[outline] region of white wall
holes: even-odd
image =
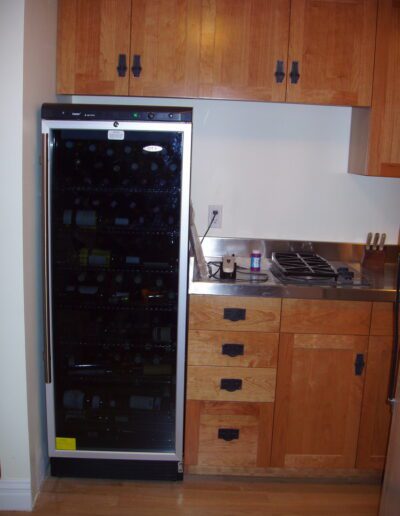
[[[387,232],[389,243],[397,244],[400,221],[400,179],[375,178],[355,176],[347,173],[351,109],[346,108],[229,101],[182,100],[75,96],[73,102],[172,105],[185,105],[194,107],[194,128],[192,174],[192,198],[195,210],[197,230],[201,235],[207,226],[208,204],[223,205],[222,229],[210,231],[210,236],[298,239],[322,241],[363,242],[369,231]]]
[[[48,465],[43,358],[42,289],[41,206],[41,169],[38,158],[41,154],[40,123],[40,107],[43,102],[55,102],[56,31],[57,3],[53,0],[25,0],[24,64],[23,119],[23,209],[25,317],[29,435],[29,440],[31,471],[31,487],[34,498],[38,492]]]
[[[2,120],[0,127],[0,237],[1,244],[0,261],[0,411],[0,458],[1,468],[0,491],[0,508],[10,508],[10,502],[14,500],[16,504],[11,507],[24,509],[30,506],[30,476],[27,399],[24,312],[23,272],[22,177],[22,117],[24,0],[1,0],[0,5],[0,60],[2,71],[0,85],[0,109]]]
[[[39,113],[41,102],[55,100],[56,1],[52,0],[0,0],[0,61],[3,71],[0,87],[0,105],[3,121],[0,126],[0,238],[2,251],[0,255],[0,380],[0,509],[30,509],[44,477],[48,459],[45,426],[43,368],[42,358],[43,344],[41,298],[40,209],[40,134]]]

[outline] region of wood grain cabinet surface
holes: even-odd
[[[252,475],[323,476],[365,475],[369,478],[383,469],[390,423],[390,411],[387,402],[387,392],[391,359],[393,318],[393,305],[389,303],[355,302],[326,300],[274,299],[192,295],[190,299],[188,349],[185,463],[190,473],[248,474]],[[245,315],[239,311],[239,320],[223,322],[225,308],[245,310]],[[221,380],[228,381],[228,389],[222,387]],[[229,381],[233,381],[233,388],[229,390]]]
[[[375,302],[373,305],[372,310],[371,325],[370,334],[375,336],[380,335],[393,335],[394,329],[394,307],[393,303]]]
[[[388,396],[389,381],[393,340],[391,336],[370,336],[369,341],[368,358],[363,398],[356,466],[358,468],[383,470],[385,462],[391,419],[391,413]]]
[[[190,298],[189,322],[189,329],[249,331],[278,332],[280,324],[281,300],[273,298],[239,297],[231,296],[207,296],[197,295]]]
[[[267,468],[270,462],[272,430],[276,381],[281,303],[281,299],[271,299],[222,296],[203,296],[191,295],[189,306],[189,331],[188,335],[185,444],[185,466],[187,471],[194,473],[245,473],[252,469]]]
[[[393,303],[374,302],[373,304],[366,373],[360,425],[360,429],[356,464],[357,468],[383,470],[385,462],[391,419],[391,412],[388,400],[389,379],[392,359],[394,316],[394,307]]]
[[[400,54],[398,50],[400,46],[400,2],[396,0],[379,0],[374,71],[372,106],[371,110],[353,109],[352,116],[349,163],[349,172],[359,174],[387,177],[400,177],[400,148],[398,144],[400,137],[400,76],[398,72],[400,68]]]
[[[58,35],[57,58],[57,93],[65,94],[127,95],[129,90],[129,67],[131,12],[131,0],[58,0]],[[125,56],[127,60],[127,69],[124,76],[119,76],[117,70],[120,54]]]
[[[282,305],[282,313],[281,332],[306,333],[316,333],[358,335],[369,335],[372,302],[324,300],[288,299],[284,299]]]
[[[271,465],[276,467],[297,468],[355,468],[357,445],[365,372],[354,370],[358,356],[365,361],[368,344],[368,336],[292,334],[282,334],[280,341],[276,398]]]
[[[377,8],[377,0],[342,0],[338,1],[292,0],[291,7],[289,57],[289,74],[286,101],[293,102],[356,106],[371,106]],[[291,76],[294,72],[293,65],[298,62],[298,81],[294,82]]]
[[[255,467],[262,468],[268,466],[270,461],[273,409],[273,403],[226,403],[188,400],[186,406],[186,420],[185,433],[186,437],[185,456],[185,465],[187,470],[192,473],[230,473],[239,467],[242,472]]]
[[[199,330],[190,330],[188,337],[188,347],[187,362],[189,366],[208,365],[236,367],[255,367],[259,368],[272,367],[276,368],[277,362],[279,334],[275,333],[251,332],[217,331]]]
[[[227,401],[270,402],[274,401],[275,395],[276,373],[276,369],[272,368],[254,368],[232,367],[202,366],[188,366],[187,375],[187,399],[192,399],[216,401]]]
[[[174,97],[193,97],[363,106],[370,105],[371,99],[376,19],[376,0],[326,0],[317,2],[305,0],[181,0],[59,0],[58,53],[58,68],[57,91],[63,94],[87,94]],[[125,56],[126,70],[122,77],[116,72],[120,55]]]

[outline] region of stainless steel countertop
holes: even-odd
[[[199,280],[194,258],[190,259],[189,284],[189,294],[266,297],[308,299],[318,299],[395,302],[396,263],[386,263],[384,269],[379,271],[361,270],[367,277],[369,285],[365,286],[342,285],[338,286],[326,285],[305,285],[283,284],[269,271],[270,265],[270,259],[265,257],[269,253],[264,251],[264,255],[262,269],[268,273],[268,280],[263,282],[211,279]],[[215,244],[208,242],[205,247],[206,261],[218,261],[225,250],[230,254],[234,253],[239,257],[240,255],[234,246],[241,251],[253,248],[251,241],[240,241],[241,245],[237,245],[239,241],[230,239],[215,239]],[[351,255],[359,256],[359,245],[345,244],[330,244],[332,253],[331,258],[320,253],[334,264],[338,257],[341,264],[345,263],[357,270],[361,271],[359,262],[346,261],[341,258],[349,256],[349,249],[351,249]],[[222,240],[230,245],[224,246]],[[218,251],[210,254],[210,251]]]

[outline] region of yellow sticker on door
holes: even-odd
[[[76,438],[60,437],[56,437],[56,449],[59,450],[76,450]]]

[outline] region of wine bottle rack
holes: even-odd
[[[142,150],[150,135],[144,134],[136,141],[109,141],[91,137],[89,131],[79,138],[74,131],[63,130],[56,133],[53,179],[51,185],[53,200],[51,215],[53,248],[52,261],[52,308],[54,315],[54,362],[56,371],[55,390],[57,399],[56,434],[76,437],[78,448],[87,449],[106,448],[129,449],[134,441],[139,449],[174,449],[175,398],[178,308],[178,274],[179,264],[182,146],[178,134],[163,136],[163,152],[156,156]]]

